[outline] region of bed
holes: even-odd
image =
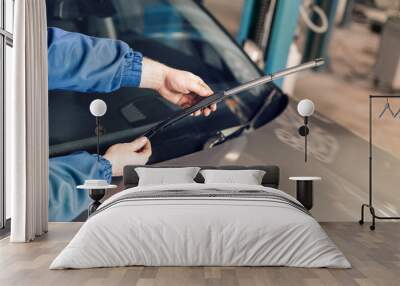
[[[205,183],[201,174],[196,175],[194,183],[142,186],[138,186],[139,177],[136,171],[138,166],[127,166],[124,170],[124,183],[127,189],[108,198],[87,221],[72,240],[50,265],[50,269],[110,267],[137,265],[152,266],[273,266],[351,268],[350,264],[343,254],[330,239],[318,223],[300,203],[289,195],[279,190],[279,168],[275,166],[224,166],[217,169],[250,170],[254,169],[266,171],[260,185]],[[200,169],[216,169],[217,167],[204,167]]]

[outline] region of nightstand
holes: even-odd
[[[104,180],[85,180],[85,184],[83,185],[77,186],[77,189],[85,189],[89,191],[89,197],[93,200],[92,204],[89,205],[88,210],[88,216],[89,216],[97,210],[97,209],[101,204],[100,200],[103,198],[107,189],[112,189],[118,187],[115,185],[110,185]]]
[[[304,207],[308,210],[311,210],[313,206],[313,182],[316,181],[321,180],[321,177],[309,177],[306,176],[302,177],[289,177],[289,180],[296,181],[296,197],[298,201],[302,203]]]

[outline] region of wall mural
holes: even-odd
[[[88,205],[92,202],[86,190],[76,188],[87,180],[101,179],[109,185],[119,181],[124,166],[131,164],[152,164],[176,158],[214,146],[241,135],[246,130],[254,130],[270,122],[285,109],[288,99],[278,88],[271,84],[240,93],[219,104],[217,111],[213,106],[202,111],[202,116],[188,117],[148,140],[140,136],[143,132],[181,109],[192,105],[202,97],[256,78],[262,75],[241,49],[207,14],[192,3],[184,1],[173,4],[162,1],[136,1],[120,0],[97,2],[95,6],[89,1],[66,0],[62,1],[47,1],[49,73],[49,96],[50,168],[49,221],[66,221],[86,219]],[[98,123],[89,109],[90,103],[96,99],[104,100],[107,110]],[[101,132],[99,146],[96,131]]]

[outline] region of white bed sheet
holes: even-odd
[[[86,222],[68,245],[51,264],[50,269],[106,267],[135,265],[158,266],[278,266],[350,268],[350,263],[330,239],[314,218],[288,205],[258,199],[204,198],[187,198],[183,200],[171,199],[154,199],[135,201],[125,201],[112,206],[93,216]],[[104,202],[100,207],[101,208],[122,196],[134,192],[172,190],[199,190],[214,188],[221,190],[264,190],[285,196],[295,201],[292,197],[279,190],[261,186],[225,184],[197,184],[193,183],[163,186],[145,186],[128,189],[115,195]]]

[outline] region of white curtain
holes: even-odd
[[[45,0],[15,0],[14,44],[13,53],[14,58],[13,83],[13,91],[6,99],[6,187],[11,190],[11,233],[10,242],[25,242],[30,241],[46,232],[48,227],[48,105],[47,60],[47,30]]]

